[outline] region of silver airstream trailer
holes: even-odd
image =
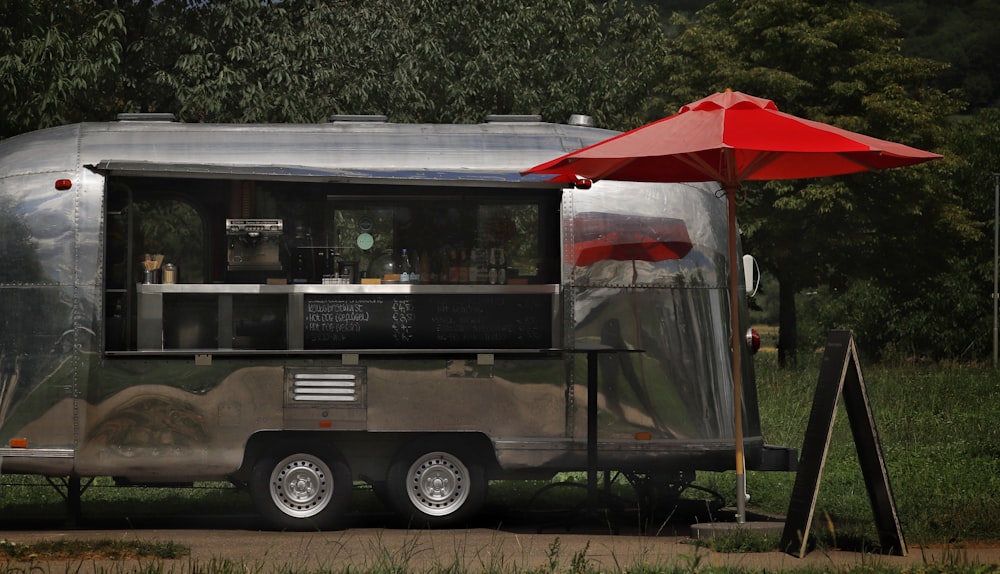
[[[344,513],[354,481],[369,481],[397,513],[433,525],[452,525],[473,515],[484,501],[488,481],[597,468],[653,477],[691,476],[692,471],[732,469],[734,446],[726,270],[726,208],[714,185],[668,185],[598,182],[588,189],[564,189],[560,183],[519,174],[528,167],[613,135],[613,131],[501,116],[479,125],[402,125],[371,117],[347,117],[321,125],[217,125],[176,123],[155,115],[45,129],[0,142],[0,472],[79,478],[110,476],[127,483],[156,484],[226,479],[248,488],[260,512],[279,529],[332,527]],[[787,469],[789,453],[763,446],[751,360],[744,360],[746,445],[748,468]]]

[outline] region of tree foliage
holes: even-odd
[[[121,82],[119,71],[123,48],[121,40],[125,29],[125,17],[115,2],[96,0],[63,1],[57,0],[42,0],[27,2],[4,0],[0,5],[0,101],[0,138],[34,129],[78,121],[99,110],[114,109]]]
[[[1000,102],[1000,60],[996,56],[1000,48],[1000,36],[996,32],[1000,19],[1000,0],[962,0],[946,2],[927,0],[867,0],[871,4],[892,14],[900,22],[900,29],[905,37],[904,52],[950,63],[948,68],[934,80],[934,85],[946,90],[960,89],[964,99],[974,109],[997,106]]]
[[[558,122],[575,113],[593,113],[601,124],[620,127],[640,124],[644,117],[651,86],[662,73],[664,40],[659,18],[653,10],[638,10],[631,3],[617,0],[602,3],[550,0],[513,5],[505,0],[378,0],[370,2],[291,0],[276,2],[237,0],[188,6],[186,2],[166,0],[157,10],[172,17],[165,25],[178,56],[155,75],[165,97],[148,107],[175,109],[187,121],[324,121],[331,113],[384,114],[399,122],[477,122],[490,113],[538,114]],[[143,51],[155,52],[159,46],[146,44]]]
[[[735,0],[715,2],[691,18],[679,17],[673,22],[681,32],[673,45],[669,81],[663,89],[676,103],[729,87],[774,100],[782,111],[925,149],[940,150],[946,145],[945,118],[961,109],[960,101],[929,86],[930,80],[944,67],[939,63],[902,55],[895,22],[885,13],[851,2],[833,3],[804,0]],[[780,282],[782,333],[782,350],[794,354],[796,321],[794,295],[803,289],[829,285],[835,294],[870,293],[884,288],[887,308],[881,309],[867,342],[876,352],[892,341],[911,341],[913,333],[891,317],[903,317],[901,305],[925,295],[922,271],[930,267],[937,273],[949,273],[950,242],[928,240],[928,235],[963,241],[979,237],[957,190],[947,182],[955,161],[950,159],[939,165],[829,179],[746,185],[747,203],[741,207],[741,222],[748,244]],[[832,318],[828,327],[860,328],[862,317],[842,313]],[[868,287],[851,289],[854,282],[864,282]]]
[[[4,47],[0,63],[1,138],[36,128],[84,120],[108,120],[121,111],[172,111],[184,121],[217,122],[317,122],[337,113],[379,113],[401,122],[477,122],[490,113],[540,114],[551,121],[562,121],[573,113],[593,114],[600,126],[630,128],[646,121],[654,82],[663,75],[665,40],[661,20],[653,8],[639,8],[627,0],[594,1],[548,0],[515,4],[504,0],[375,0],[368,2],[309,0],[234,0],[215,2],[183,0],[81,1],[0,2],[0,42]]]

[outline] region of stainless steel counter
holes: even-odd
[[[559,294],[561,286],[557,284],[503,285],[473,284],[439,284],[383,283],[381,284],[288,284],[276,285],[254,284],[137,284],[137,292],[141,295],[160,295],[169,293],[212,294],[411,294]]]

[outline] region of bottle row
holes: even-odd
[[[372,262],[367,271],[367,277],[385,282],[446,284],[507,284],[509,275],[506,251],[501,247],[467,249],[447,248],[435,253],[420,253],[404,248],[397,254],[390,250],[386,251]]]

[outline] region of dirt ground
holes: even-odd
[[[675,533],[656,535],[614,534],[558,529],[537,533],[537,529],[524,532],[483,528],[452,530],[412,530],[388,528],[354,528],[331,532],[292,533],[233,528],[202,529],[196,522],[188,527],[89,529],[0,530],[0,540],[18,543],[65,539],[71,540],[104,539],[171,542],[191,548],[191,556],[167,562],[165,572],[192,572],[195,564],[203,566],[211,561],[227,560],[246,565],[247,572],[342,570],[348,567],[354,572],[369,569],[383,572],[406,564],[414,573],[454,567],[467,572],[513,572],[556,564],[555,572],[570,571],[573,564],[585,559],[589,567],[606,571],[621,571],[635,565],[678,566],[686,570],[725,565],[749,569],[775,571],[809,567],[836,570],[862,565],[906,566],[924,564],[1000,564],[1000,544],[978,544],[965,547],[911,547],[906,557],[867,554],[835,550],[814,550],[802,559],[781,552],[753,553],[718,553],[693,545],[690,536]],[[49,562],[43,571],[66,572],[122,571],[124,564],[111,561],[76,563]]]

